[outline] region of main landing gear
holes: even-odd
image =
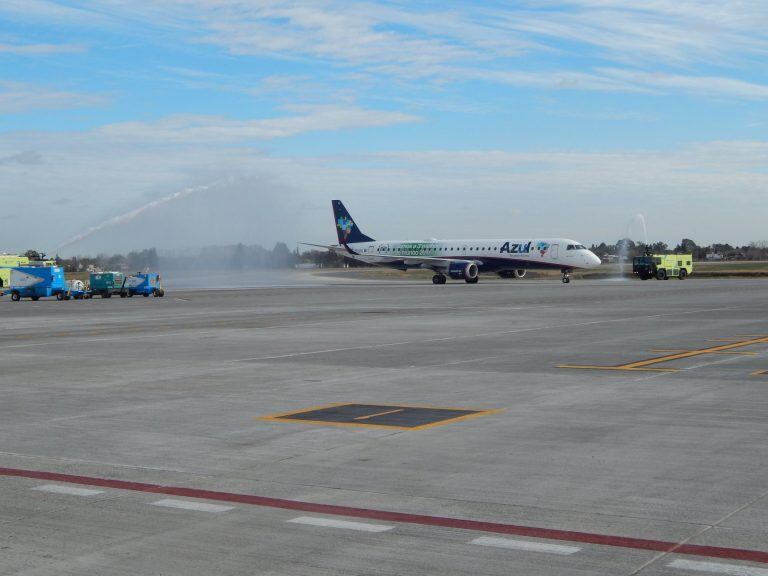
[[[438,285],[446,284],[447,280],[446,276],[442,274],[435,274],[432,278],[433,284]],[[477,284],[479,280],[479,276],[477,275],[472,278],[465,277],[464,279],[466,283],[471,284]]]
[[[563,275],[562,280],[563,283],[566,284],[570,283],[571,270],[568,270],[564,269],[561,271]]]

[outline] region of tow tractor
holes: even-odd
[[[651,278],[655,278],[659,280],[666,280],[674,277],[683,280],[693,273],[692,254],[672,254],[668,255],[650,254],[633,258],[633,274],[638,276],[643,280],[647,280]]]

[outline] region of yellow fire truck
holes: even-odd
[[[646,254],[648,255],[633,258],[633,272],[643,280],[647,280],[651,278],[655,278],[659,280],[666,280],[673,277],[683,280],[693,273],[693,265],[692,254],[682,254],[658,255]]]

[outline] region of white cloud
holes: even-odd
[[[711,63],[715,61],[727,62],[731,57],[745,53],[762,54],[768,51],[768,40],[763,32],[768,24],[768,6],[761,0],[746,0],[739,2],[722,2],[718,0],[679,0],[675,1],[655,0],[640,2],[632,0],[564,0],[539,3],[537,9],[498,11],[497,15],[504,28],[541,39],[549,39],[565,51],[564,42],[596,47],[603,58],[640,63],[683,65],[692,62]]]
[[[57,54],[80,53],[86,51],[86,47],[81,45],[75,44],[20,44],[0,43],[0,55],[4,54],[8,54],[26,56],[35,56]]]
[[[126,122],[107,125],[94,131],[96,135],[114,141],[132,141],[152,143],[179,143],[183,144],[232,142],[246,140],[261,140],[286,137],[308,132],[327,131],[383,126],[418,121],[418,117],[398,112],[371,110],[355,107],[326,107],[301,108],[298,114],[282,117],[254,120],[236,120],[215,116],[189,115],[175,115],[153,122]]]
[[[514,152],[491,150],[404,152],[307,157],[271,156],[247,147],[207,145],[156,147],[140,141],[117,142],[96,131],[85,133],[21,133],[0,143],[0,159],[18,158],[22,150],[45,162],[0,162],[0,191],[8,214],[24,214],[28,196],[37,198],[35,218],[17,218],[3,224],[6,237],[16,243],[0,250],[25,249],[34,245],[48,250],[92,226],[182,190],[223,181],[228,182],[170,204],[159,214],[142,213],[135,221],[145,234],[94,234],[91,243],[71,247],[72,251],[123,250],[150,246],[177,247],[223,242],[332,241],[328,203],[331,197],[343,197],[369,234],[379,237],[566,235],[588,242],[617,239],[626,233],[626,222],[638,212],[646,215],[650,238],[677,242],[683,235],[704,243],[724,241],[740,244],[765,237],[764,216],[760,210],[768,184],[768,141],[709,142],[661,151],[629,149],[611,152],[563,151]],[[63,198],[72,200],[66,204],[53,204]]]
[[[41,155],[33,151],[27,151],[22,152],[2,157],[0,157],[0,166],[7,164],[36,165],[44,163]]]
[[[68,6],[52,0],[4,0],[0,5],[0,14],[11,20],[27,22],[51,22],[61,26],[67,25],[81,27],[95,26],[100,27],[110,26],[114,21],[115,14],[101,13],[97,7],[84,5],[80,7]]]
[[[545,89],[620,91],[648,91],[749,99],[764,98],[765,85],[751,78],[757,67],[742,65],[751,57],[758,65],[768,52],[768,5],[762,0],[723,2],[719,0],[637,1],[629,0],[548,0],[544,2],[481,6],[469,1],[443,5],[378,2],[287,0],[148,0],[141,2],[83,0],[73,7],[43,0],[5,0],[0,9],[15,18],[52,21],[119,28],[163,42],[177,41],[214,44],[234,55],[269,57],[315,62],[326,75],[332,70],[365,72],[386,83],[388,78],[440,82],[479,80]],[[695,68],[714,64],[731,73],[703,73]],[[606,65],[608,61],[630,66],[623,77]],[[552,66],[550,57],[556,56],[560,64]]]
[[[106,105],[110,99],[104,95],[64,91],[27,83],[18,82],[0,81],[0,114],[13,114],[30,112],[37,110],[82,108]]]
[[[611,92],[649,92],[650,90],[637,82],[632,82],[622,78],[603,74],[562,71],[546,72],[536,72],[508,70],[504,71],[473,71],[467,70],[462,73],[471,78],[517,86],[533,87],[556,90],[606,91]]]
[[[659,90],[670,89],[709,96],[759,100],[768,99],[768,85],[753,83],[725,77],[680,75],[658,72],[646,72],[630,70],[612,69],[606,69],[601,71],[610,78],[640,87],[646,87]]]

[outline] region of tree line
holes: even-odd
[[[602,259],[611,256],[623,256],[629,258],[642,255],[647,253],[662,254],[676,253],[681,254],[692,254],[694,260],[705,260],[710,255],[714,255],[718,258],[733,260],[768,260],[768,241],[755,241],[743,246],[736,246],[726,243],[715,243],[705,246],[701,246],[691,239],[685,238],[673,247],[664,242],[645,243],[637,242],[627,238],[622,238],[614,244],[593,244],[589,249]]]
[[[278,242],[271,250],[258,245],[237,244],[159,253],[156,248],[133,251],[123,254],[101,254],[94,256],[55,257],[55,261],[68,272],[81,272],[91,270],[112,270],[126,272],[168,270],[235,270],[291,268],[301,265],[329,268],[349,266],[354,267],[365,267],[365,263],[349,260],[330,251],[313,249],[302,252],[298,249],[291,251],[285,242]],[[643,243],[624,238],[613,244],[601,243],[589,247],[601,260],[611,256],[630,258],[650,252],[655,254],[674,253],[692,253],[694,260],[705,260],[708,254],[717,254],[724,259],[755,260],[768,260],[768,241],[752,242],[744,246],[734,246],[727,243],[716,243],[706,246],[700,246],[693,240],[685,238],[673,247],[664,242]],[[30,250],[24,254],[32,260],[46,260],[45,254]]]

